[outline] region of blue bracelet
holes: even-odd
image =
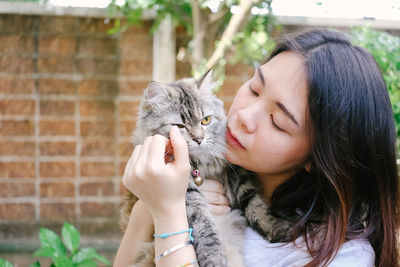
[[[190,228],[187,230],[180,231],[178,232],[170,233],[166,233],[158,235],[154,234],[153,236],[157,238],[165,238],[169,237],[173,235],[181,234],[182,233],[189,232],[189,238],[193,243],[194,239],[192,236],[192,232],[193,230],[194,229]]]

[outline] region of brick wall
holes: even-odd
[[[105,234],[117,232],[118,209],[121,192],[120,177],[132,148],[129,142],[129,137],[134,125],[137,104],[142,90],[152,76],[152,37],[149,33],[150,23],[146,22],[140,27],[135,27],[116,39],[105,34],[112,24],[104,24],[104,19],[97,18],[15,15],[0,15],[0,239],[33,236],[37,237],[38,226],[45,226],[58,229],[63,221],[73,222],[83,234]]]
[[[36,238],[40,226],[49,227],[59,231],[62,223],[67,220],[79,228],[82,234],[89,236],[103,236],[120,235],[117,222],[119,206],[123,189],[120,183],[126,161],[132,150],[129,138],[135,125],[136,109],[142,91],[152,77],[152,37],[150,33],[151,22],[144,22],[141,27],[133,27],[121,36],[116,38],[105,34],[112,24],[104,24],[104,19],[98,18],[16,15],[4,15],[0,16],[0,240],[28,237]],[[227,81],[219,94],[226,102],[226,109],[231,104],[235,90],[252,75],[247,67],[229,67]],[[190,75],[190,68],[187,64],[177,63],[177,77]],[[178,34],[178,39],[185,37]]]

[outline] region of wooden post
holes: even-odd
[[[153,36],[153,80],[166,83],[174,81],[176,76],[176,65],[175,42],[175,30],[172,24],[170,16],[167,16],[163,21]]]

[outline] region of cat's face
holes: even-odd
[[[185,79],[169,84],[163,84],[152,82],[146,90],[144,94],[144,100],[140,109],[136,133],[137,143],[142,142],[145,137],[149,135],[160,134],[169,138],[169,132],[172,126],[176,125],[187,142],[190,156],[192,160],[205,163],[211,162],[217,158],[222,158],[225,147],[225,139],[226,119],[222,101],[216,98],[211,92],[212,88],[211,78],[206,77],[200,84],[193,79]]]

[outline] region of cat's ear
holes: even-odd
[[[168,92],[162,84],[158,82],[152,81],[147,88],[144,93],[144,95],[145,99],[149,101],[154,100],[161,98],[169,98]]]
[[[212,69],[209,70],[199,79],[195,81],[200,91],[207,93],[212,93],[213,89],[215,88],[217,84],[213,80],[213,73]]]

